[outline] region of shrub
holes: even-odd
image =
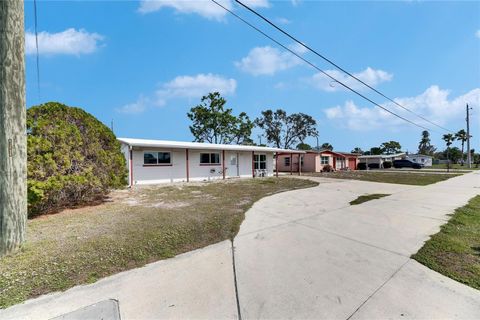
[[[322,171],[323,172],[333,172],[334,170],[332,166],[328,164],[327,164],[323,166]]]
[[[28,154],[28,204],[30,216],[56,211],[62,208],[71,207],[96,201],[104,197],[110,188],[116,188],[125,185],[127,176],[126,161],[120,150],[120,145],[112,131],[94,117],[81,109],[71,107],[55,102],[50,102],[45,104],[33,107],[27,110]]]
[[[357,170],[366,170],[367,168],[366,163],[365,163],[361,162],[363,163],[358,163],[357,166]]]
[[[368,166],[369,169],[379,169],[380,165],[379,167],[379,163],[369,163]]]
[[[386,161],[384,162],[383,163],[383,168],[387,169],[392,167],[392,162],[390,161]]]

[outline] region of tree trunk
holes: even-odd
[[[27,216],[27,190],[26,119],[25,76],[24,45],[24,4],[22,0],[10,0],[8,1],[0,1],[0,257],[16,249],[25,239],[25,232]]]

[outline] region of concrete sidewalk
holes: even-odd
[[[43,296],[5,310],[0,310],[0,319],[50,319],[107,299],[118,299],[121,319],[238,319],[237,302],[243,319],[255,318],[276,319],[294,318],[311,319],[421,319],[444,318],[475,319],[480,315],[480,292],[441,275],[410,259],[410,255],[418,250],[431,234],[436,233],[455,208],[462,206],[473,196],[480,193],[480,171],[425,187],[398,185],[359,181],[318,178],[310,178],[322,182],[318,187],[287,192],[262,199],[249,210],[234,243],[238,301],[236,295],[230,240],[109,277],[90,285],[79,286],[63,292]],[[388,193],[392,196],[354,206],[348,204],[360,195],[370,193]]]

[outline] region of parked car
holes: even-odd
[[[404,159],[402,160],[394,160],[393,163],[393,167],[396,168],[406,168],[421,169],[422,167],[422,165],[418,163],[413,162],[409,160]]]

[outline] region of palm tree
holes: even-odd
[[[442,138],[446,143],[447,149],[447,171],[449,171],[450,167],[450,163],[449,156],[450,146],[455,139],[455,136],[452,134],[444,134]]]
[[[431,144],[430,135],[428,131],[427,130],[423,130],[425,131],[422,131],[422,137],[418,147],[418,154],[431,155],[435,152],[436,148],[432,145]]]
[[[463,167],[464,163],[464,145],[467,140],[467,134],[465,130],[464,129],[460,129],[455,135],[455,139],[458,141],[461,141],[461,147],[462,157],[461,164]]]
[[[321,149],[325,150],[329,150],[331,151],[333,150],[333,146],[330,143],[326,142],[321,145]]]

